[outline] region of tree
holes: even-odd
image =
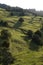
[[[41,44],[41,39],[39,35],[35,34],[34,34],[32,38],[32,42],[36,43],[37,45],[41,45],[42,43]]]
[[[24,16],[25,15],[23,11],[19,13],[19,16]]]
[[[9,48],[10,44],[10,42],[9,41],[5,41],[2,43],[2,47]]]
[[[3,22],[3,26],[8,27],[8,23],[7,22]]]
[[[19,18],[19,21],[22,22],[25,20],[23,18]]]
[[[11,11],[10,16],[13,16],[15,14],[12,12]]]
[[[38,30],[33,34],[36,34],[40,36],[41,38],[42,34],[41,36],[41,32],[42,31]]]
[[[29,37],[27,38],[32,38],[33,34],[33,31],[32,30],[28,30],[27,34],[25,34]]]
[[[0,22],[0,26],[8,27],[8,23],[2,20]]]
[[[9,65],[9,64],[13,64],[14,63],[15,58],[14,59],[12,55],[11,52],[9,52],[10,42],[9,42],[9,39],[11,37],[11,35],[8,30],[6,30],[5,29],[1,31],[1,38],[3,42],[2,43],[1,47],[0,47],[0,64],[2,64],[2,65]],[[2,39],[2,37],[6,39]],[[9,35],[10,34],[10,35]],[[6,38],[7,37],[7,38]],[[9,37],[9,38],[8,37]],[[7,39],[7,40],[6,40]]]
[[[0,21],[0,26],[3,26],[3,20]]]
[[[1,32],[1,37],[4,39],[9,39],[11,37],[11,33],[7,30],[3,29]]]

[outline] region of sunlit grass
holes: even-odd
[[[43,62],[39,61],[39,58],[42,54],[43,56],[43,47],[40,47],[39,51],[33,51],[29,49],[29,44],[30,44],[28,39],[28,42],[24,40],[22,36],[24,36],[26,35],[21,32],[23,31],[20,31],[20,29],[15,30],[14,28],[0,27],[0,33],[2,29],[7,29],[11,32],[12,36],[10,46],[10,51],[15,58],[16,56],[16,62],[15,60],[14,64],[11,65],[42,65],[43,63]],[[41,17],[38,16],[34,18],[35,19],[31,22],[33,23],[29,23],[29,21],[30,21],[32,17],[33,17],[35,16],[23,16],[24,20],[24,21],[20,28],[28,31],[29,30],[31,30],[35,32],[37,29],[40,29],[40,25],[39,18]],[[12,16],[6,17],[6,15],[10,15],[8,13],[8,11],[5,16],[5,13],[4,13],[0,11],[2,13],[0,15],[0,19],[4,20],[2,21],[7,21],[9,25],[13,27],[13,24],[14,26],[16,22],[17,23],[19,18],[21,17],[16,16]],[[3,17],[1,17],[2,16],[3,14]],[[14,23],[11,23],[12,22]],[[15,40],[16,40],[16,41],[15,42]]]

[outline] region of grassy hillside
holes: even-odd
[[[39,30],[41,25],[40,24],[40,19],[41,17],[43,21],[43,17],[37,16],[36,17],[31,15],[32,16],[23,16],[21,17],[25,20],[24,21],[23,23],[19,23],[18,20],[20,17],[21,16],[9,16],[10,12],[8,12],[2,9],[0,9],[0,20],[6,21],[8,23],[9,27],[6,27],[0,26],[0,33],[1,31],[1,30],[6,29],[7,29],[11,32],[12,36],[10,46],[10,50],[9,50],[12,54],[14,58],[15,58],[17,59],[13,62],[15,63],[11,65],[43,65],[43,46],[38,49],[38,51],[36,51],[36,49],[35,45],[33,45],[31,46],[30,43],[31,40],[24,40],[25,35],[22,30],[29,31],[27,30],[32,30],[34,32],[37,30]],[[31,47],[33,49],[30,49],[30,47]]]

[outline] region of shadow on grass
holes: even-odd
[[[27,34],[28,31],[24,29],[20,28],[19,27],[20,31],[24,34]]]
[[[20,28],[21,27],[23,22],[18,21],[18,22],[14,24],[13,28],[16,30]]]
[[[25,42],[26,40],[27,44],[30,39],[31,41],[31,38],[27,36],[21,36]]]

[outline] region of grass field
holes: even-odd
[[[43,65],[43,46],[38,49],[40,50],[36,51],[34,48],[34,45],[33,48],[35,50],[30,49],[30,40],[26,41],[27,40],[23,40],[25,39],[22,37],[26,35],[22,32],[23,31],[19,29],[22,29],[28,31],[28,30],[32,30],[34,32],[37,30],[39,30],[41,25],[39,20],[40,20],[41,17],[43,20],[43,17],[37,16],[36,17],[32,16],[24,16],[22,17],[24,20],[25,21],[21,24],[18,23],[18,19],[21,17],[16,16],[8,16],[9,14],[9,12],[2,10],[0,10],[0,14],[1,12],[0,16],[0,20],[2,20],[8,22],[8,25],[11,27],[1,27],[0,25],[0,33],[2,29],[7,29],[11,32],[12,36],[10,46],[9,50],[10,48],[9,52],[10,51],[11,52],[14,58],[15,58],[17,59],[13,62],[15,63],[11,65]],[[32,19],[33,17],[33,21]],[[15,25],[15,29],[14,27]]]

